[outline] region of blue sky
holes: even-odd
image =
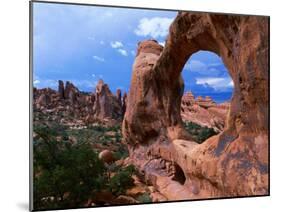
[[[114,93],[118,87],[123,91],[128,91],[129,89],[133,63],[138,42],[143,40],[152,38],[164,45],[169,26],[178,13],[167,11],[158,11],[135,9],[129,9],[102,7],[83,6],[59,4],[39,3],[34,3],[34,53],[34,86],[40,88],[46,87],[57,88],[57,82],[59,79],[72,81],[80,90],[87,91],[93,91],[96,84],[99,79],[103,79],[110,87]],[[191,90],[197,95],[208,93],[232,93],[233,84],[220,58],[213,53],[201,51],[194,54],[187,62],[183,72],[183,76],[186,84],[185,90]]]

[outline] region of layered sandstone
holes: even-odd
[[[181,116],[183,121],[188,122],[192,122],[197,124],[201,126],[205,126],[209,128],[213,128],[216,132],[221,132],[224,128],[226,119],[229,109],[230,104],[227,102],[221,104],[217,104],[213,101],[211,97],[207,96],[204,98],[200,96],[196,99],[195,100],[194,96],[191,91],[189,91],[182,96],[181,107]]]
[[[268,76],[268,17],[220,15],[202,13],[180,12],[170,27],[168,39],[164,48],[155,41],[150,40],[139,43],[133,69],[130,91],[127,101],[127,108],[123,122],[123,136],[129,147],[131,160],[136,166],[158,189],[161,193],[165,193],[168,200],[221,197],[230,196],[267,195],[268,191]],[[221,56],[234,82],[234,92],[231,102],[226,124],[222,133],[209,139],[202,144],[193,143],[184,130],[181,115],[181,98],[183,94],[183,81],[180,76],[184,65],[191,55],[200,50],[206,50],[211,51]],[[178,172],[170,172],[165,163],[172,164]],[[177,177],[183,178],[182,173],[184,173],[184,182],[180,181]]]

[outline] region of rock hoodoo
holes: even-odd
[[[58,91],[49,88],[39,89],[34,89],[34,109],[50,115],[53,117],[57,117],[59,121],[64,122],[73,125],[81,125],[90,124],[96,122],[109,122],[113,124],[117,121],[122,121],[123,113],[122,99],[121,90],[117,91],[118,96],[113,95],[110,90],[107,84],[105,84],[101,79],[98,83],[94,92],[90,93],[82,92],[69,81],[66,82],[65,87],[63,81],[59,80],[58,83]]]
[[[116,96],[120,105],[122,106],[122,94],[120,89],[117,89],[116,94]]]
[[[114,96],[111,92],[107,84],[104,83],[103,80],[99,80],[99,81],[96,87],[95,98],[94,112],[96,117],[101,120],[108,119],[119,120],[122,116],[122,106],[120,105],[121,93],[121,91],[119,97]]]
[[[170,27],[169,34],[164,48],[155,41],[149,40],[139,43],[137,53],[133,67],[133,73],[130,90],[127,101],[127,108],[123,122],[123,136],[129,147],[131,159],[136,166],[160,191],[168,200],[256,195],[268,195],[268,62],[268,17],[224,15],[186,12],[180,12]],[[183,81],[180,76],[184,65],[191,55],[200,50],[206,50],[211,51],[221,56],[234,82],[234,93],[232,98],[225,128],[219,135],[210,138],[201,145],[188,140],[188,135],[184,132],[181,114],[181,98],[183,94]],[[184,173],[186,179],[183,184],[173,179],[165,163],[174,164]]]
[[[60,99],[64,99],[64,84],[62,80],[59,80],[58,91]]]
[[[125,92],[122,98],[122,114],[123,118],[126,110],[127,98],[127,93]]]

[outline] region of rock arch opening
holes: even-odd
[[[181,101],[181,116],[185,129],[189,132],[196,142],[201,143],[210,137],[223,131],[226,121],[234,86],[233,81],[221,58],[215,53],[208,51],[204,51],[200,50],[192,54],[185,64],[181,74],[184,86],[184,92]]]

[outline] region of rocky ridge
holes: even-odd
[[[113,95],[108,86],[103,80],[99,80],[94,92],[90,93],[82,92],[69,81],[64,85],[63,81],[59,80],[58,83],[58,89],[57,91],[50,88],[37,89],[33,89],[34,99],[33,103],[34,107],[34,111],[39,111],[49,115],[51,119],[56,119],[65,125],[69,125],[73,127],[81,127],[90,124],[100,122],[104,123],[105,122],[113,125],[117,122],[121,122],[123,117],[126,100],[126,94],[122,95],[120,90],[117,91],[117,96]]]

